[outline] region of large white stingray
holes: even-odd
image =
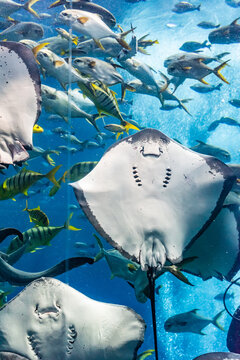
[[[124,255],[141,264],[142,269],[155,268],[161,269],[167,259],[173,263],[181,262],[184,249],[191,246],[194,242],[208,227],[220,211],[226,196],[231,188],[235,178],[231,170],[223,163],[215,158],[195,153],[169,138],[159,131],[151,129],[146,129],[115,144],[107,151],[94,169],[85,177],[81,180],[72,184],[77,198],[83,210],[92,224],[101,235]]]
[[[29,285],[18,295],[0,310],[0,360],[2,353],[14,353],[32,360],[131,360],[136,358],[136,353],[144,338],[145,324],[141,317],[132,310],[124,306],[103,303],[93,300],[58,280],[51,278],[40,278]]]
[[[0,168],[15,163],[25,161],[28,157],[27,149],[32,149],[32,137],[33,127],[37,120],[40,114],[41,95],[40,90],[40,77],[38,68],[34,57],[32,51],[22,44],[14,42],[0,42]]]

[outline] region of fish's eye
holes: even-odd
[[[41,54],[45,57],[47,57],[49,56],[45,53],[43,53]]]
[[[65,12],[62,13],[63,16],[67,16],[68,14]]]

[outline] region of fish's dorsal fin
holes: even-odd
[[[196,142],[200,144],[205,144],[203,145],[207,144],[203,142],[204,141],[199,140],[195,140]]]
[[[188,312],[190,313],[197,314],[197,311],[198,313],[199,309],[194,309]]]
[[[232,25],[237,25],[237,22],[240,18],[239,16],[238,18],[237,18],[231,23],[229,24]]]

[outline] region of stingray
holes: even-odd
[[[60,275],[72,269],[85,264],[94,264],[94,259],[87,257],[77,257],[71,258],[64,260],[52,267],[48,269],[38,272],[28,272],[17,269],[11,265],[18,261],[25,251],[27,244],[24,245],[11,254],[8,255],[0,251],[0,282],[4,282],[6,281],[13,285],[23,286],[28,284],[33,281],[43,276],[52,276],[52,277]],[[12,228],[5,228],[0,230],[0,242],[2,242],[7,236],[12,235],[18,235],[19,239],[23,241],[23,236],[21,232],[16,229]]]
[[[152,307],[155,348],[157,344],[155,316],[154,287],[155,273],[163,268],[166,260],[174,264],[181,262],[183,257],[183,251],[193,245],[209,226],[221,210],[224,200],[231,188],[236,178],[228,167],[218,159],[210,156],[205,156],[190,150],[172,140],[162,133],[153,129],[145,129],[118,142],[109,148],[97,165],[88,175],[81,180],[72,184],[78,201],[89,220],[100,234],[112,245],[126,257],[140,264],[142,269],[148,272]]]
[[[1,118],[0,129],[0,168],[4,168],[11,164],[20,163],[26,160],[29,156],[27,150],[32,149],[32,140],[33,126],[37,121],[40,114],[41,106],[41,101],[40,78],[39,71],[32,51],[22,44],[14,42],[0,42],[0,114]]]
[[[240,360],[240,355],[238,354],[227,352],[215,352],[213,353],[208,353],[200,356],[194,359],[195,360]]]
[[[144,339],[145,324],[142,318],[131,309],[125,306],[109,304],[93,300],[67,285],[53,278],[40,278],[29,285],[12,300],[1,308],[0,313],[0,355],[5,352],[15,353],[30,360],[80,360],[84,359],[93,360],[125,360],[136,359],[137,351]]]

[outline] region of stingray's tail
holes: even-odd
[[[156,316],[155,303],[155,278],[154,269],[152,268],[150,268],[147,273],[149,284],[150,296],[151,304],[152,318],[154,337],[155,356],[155,359],[158,360],[158,351],[157,332]]]

